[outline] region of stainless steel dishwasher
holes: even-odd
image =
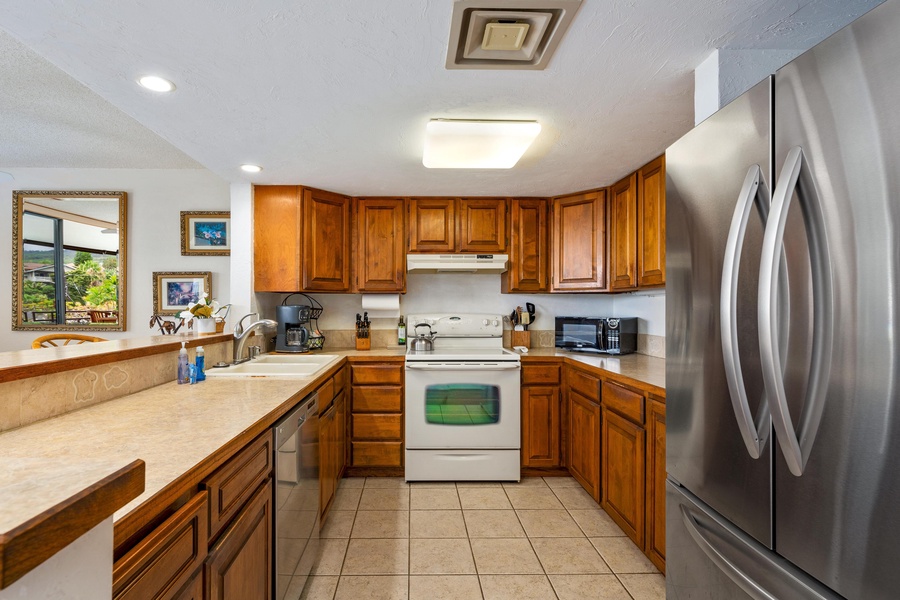
[[[319,532],[319,458],[318,395],[314,393],[306,398],[286,416],[275,425],[275,454],[274,465],[276,473],[274,535],[275,576],[275,600],[298,600],[318,554]]]

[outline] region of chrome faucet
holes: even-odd
[[[242,317],[234,329],[233,345],[233,364],[239,364],[250,360],[251,357],[243,358],[244,348],[251,333],[258,329],[277,327],[278,323],[270,319],[259,319],[259,313],[255,312],[246,315]],[[254,319],[246,328],[243,326],[244,320],[252,316]]]

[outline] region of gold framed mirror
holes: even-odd
[[[22,331],[126,331],[127,193],[98,191],[17,191],[13,191],[12,329]]]

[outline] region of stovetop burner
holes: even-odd
[[[408,361],[505,361],[520,361],[520,355],[503,348],[503,319],[501,315],[490,313],[433,313],[433,314],[408,315],[409,338],[415,337],[415,325],[427,324],[435,335],[434,340],[434,350],[426,352],[418,352],[408,351],[406,357]],[[425,332],[426,328],[422,327],[421,331]]]

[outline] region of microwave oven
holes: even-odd
[[[632,317],[622,318],[594,317],[555,317],[555,346],[562,349],[576,351],[622,355],[635,352],[637,348],[637,318]]]

